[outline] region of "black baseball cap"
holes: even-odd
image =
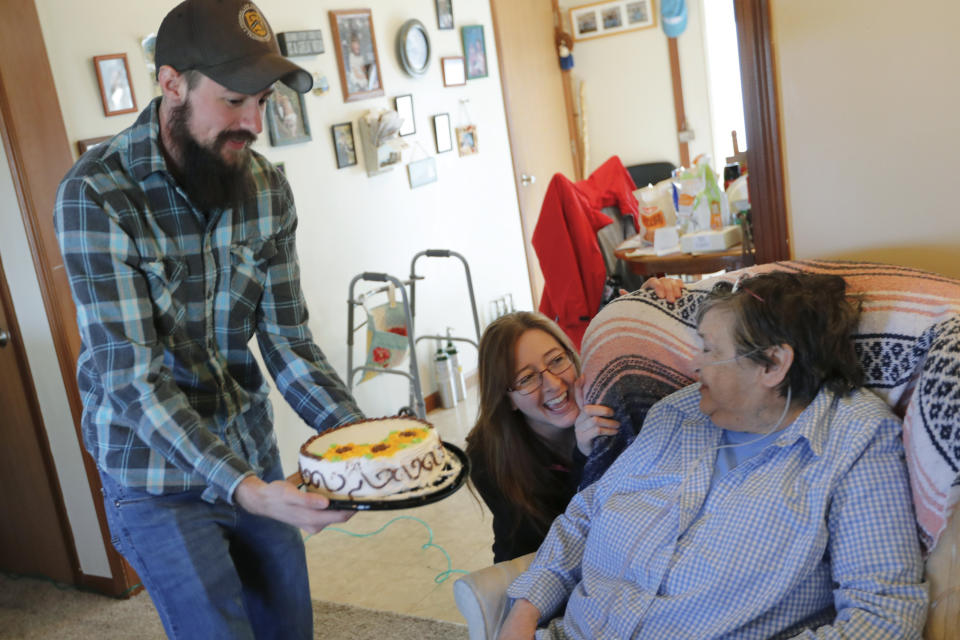
[[[275,36],[269,24],[257,6],[248,0],[185,0],[169,12],[162,22],[156,37],[155,62],[157,70],[166,64],[180,72],[194,69],[233,91],[248,95],[260,92],[279,80],[297,92],[304,93],[311,89],[314,80],[308,72],[281,55]]]

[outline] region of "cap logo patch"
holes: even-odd
[[[239,16],[240,25],[243,31],[252,38],[261,41],[267,41],[270,37],[270,30],[268,24],[254,5],[248,3],[241,8]]]

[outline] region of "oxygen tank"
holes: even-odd
[[[442,342],[438,341],[437,349],[434,360],[435,376],[440,397],[440,401],[443,408],[454,408],[457,404],[456,390],[449,358],[443,349]]]

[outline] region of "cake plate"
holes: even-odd
[[[373,499],[357,499],[353,500],[337,499],[330,499],[328,508],[335,510],[354,510],[358,511],[389,510],[397,510],[413,508],[423,506],[437,502],[448,497],[457,491],[464,483],[469,475],[469,459],[463,451],[454,445],[444,442],[443,446],[452,458],[452,462],[448,462],[451,468],[442,479],[429,488],[419,490],[416,495],[406,497],[402,494],[396,496]]]

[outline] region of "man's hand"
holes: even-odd
[[[675,278],[654,278],[647,279],[643,284],[641,289],[653,289],[655,293],[659,298],[664,299],[671,303],[676,301],[683,293],[683,282]]]
[[[521,599],[515,601],[498,635],[498,640],[530,640],[534,638],[540,614],[539,610],[527,600]]]
[[[352,511],[327,510],[330,501],[320,494],[300,491],[296,486],[282,479],[268,483],[255,476],[248,476],[238,485],[233,495],[235,503],[251,513],[267,517],[298,527],[311,534],[318,532],[328,525],[346,521],[353,515]]]
[[[615,414],[612,409],[603,405],[584,404],[584,377],[580,376],[574,385],[575,401],[580,410],[574,426],[577,446],[584,456],[589,456],[592,449],[594,439],[601,435],[612,435],[616,434],[620,426],[619,422],[609,418]]]

